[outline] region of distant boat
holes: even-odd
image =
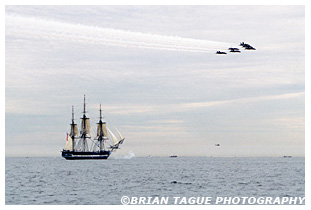
[[[220,146],[220,144],[215,144],[215,146]]]
[[[177,155],[171,155],[170,158],[177,158]]]
[[[74,111],[72,107],[72,116],[71,131],[69,135],[67,132],[67,135],[65,147],[62,151],[62,157],[68,160],[83,159],[107,159],[114,150],[119,149],[119,145],[122,144],[125,138],[124,138],[114,125],[113,130],[117,133],[118,139],[116,136],[108,127],[106,122],[102,120],[102,111],[100,105],[100,114],[99,121],[97,124],[97,131],[94,139],[91,138],[91,130],[90,119],[86,115],[85,94],[84,97],[84,103],[83,116],[81,119],[81,129],[79,133],[78,127],[74,120]]]
[[[291,158],[293,156],[282,156],[285,158]]]

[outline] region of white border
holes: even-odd
[[[310,19],[311,5],[310,1],[304,0],[283,0],[257,1],[241,0],[237,1],[219,0],[189,0],[177,1],[163,0],[137,1],[115,0],[101,1],[97,0],[79,1],[58,0],[45,2],[37,0],[26,1],[18,0],[10,0],[12,1],[5,0],[1,11],[2,23],[5,23],[5,5],[306,5],[305,29],[306,31],[305,58],[306,62],[305,69],[305,141],[306,176],[305,174],[306,186],[305,191],[306,199],[305,206],[252,206],[251,209],[266,208],[264,207],[271,208],[284,209],[284,207],[289,208],[309,208],[311,204],[310,197],[310,187],[310,177],[308,176],[310,173],[310,151],[311,147],[310,142],[310,119],[311,115],[310,110],[311,105],[310,100],[311,87],[310,84],[310,62],[308,58],[310,58],[310,35],[311,37],[310,28]],[[148,209],[161,208],[177,208],[177,206],[119,206],[121,205],[113,206],[77,206],[71,207],[63,205],[43,206],[35,206],[31,205],[23,206],[6,206],[5,201],[5,133],[5,64],[3,59],[0,81],[1,85],[1,96],[2,100],[1,107],[1,123],[2,145],[1,150],[3,158],[1,164],[1,190],[0,196],[1,194],[0,202],[1,206],[7,209],[24,208],[38,209],[44,208],[48,209],[63,208],[77,208],[79,209],[84,208],[101,209],[105,208],[120,209],[144,209],[147,207]],[[190,206],[192,207],[204,209],[209,208],[217,209],[222,208],[245,209],[249,209],[251,206],[244,206],[238,205],[240,206]],[[2,27],[3,34],[2,49],[5,49],[5,32],[4,34],[5,24],[3,24]],[[189,206],[178,206],[178,208],[189,208]],[[5,54],[3,50],[3,58],[5,58]]]

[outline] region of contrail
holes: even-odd
[[[181,51],[202,53],[214,51],[221,49],[225,49],[233,44],[223,42],[185,38],[173,36],[168,36],[121,30],[76,24],[60,22],[32,17],[27,17],[11,14],[6,14],[6,35],[19,36],[34,38],[51,39],[69,41],[80,43],[90,43],[100,45],[106,45],[126,47],[145,48],[159,50]]]

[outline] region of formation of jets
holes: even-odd
[[[241,46],[246,50],[257,50],[249,44],[243,43],[245,42],[240,42],[240,46]],[[240,48],[234,48],[230,47],[229,49],[228,47],[229,52],[234,53],[239,53],[242,52],[238,49]],[[227,54],[226,52],[218,51],[217,50],[216,54]]]

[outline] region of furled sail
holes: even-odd
[[[78,137],[79,135],[77,124],[71,124],[71,129],[70,136]]]
[[[108,136],[107,133],[107,129],[106,122],[103,122],[100,126],[100,123],[97,124],[97,137],[100,136],[100,132],[102,129],[103,135],[103,137],[107,137]]]
[[[70,150],[71,152],[72,148],[73,143],[71,142],[73,142],[71,136],[70,138],[70,134],[69,136],[67,132],[66,144],[65,142],[65,148],[64,149],[66,150]]]

